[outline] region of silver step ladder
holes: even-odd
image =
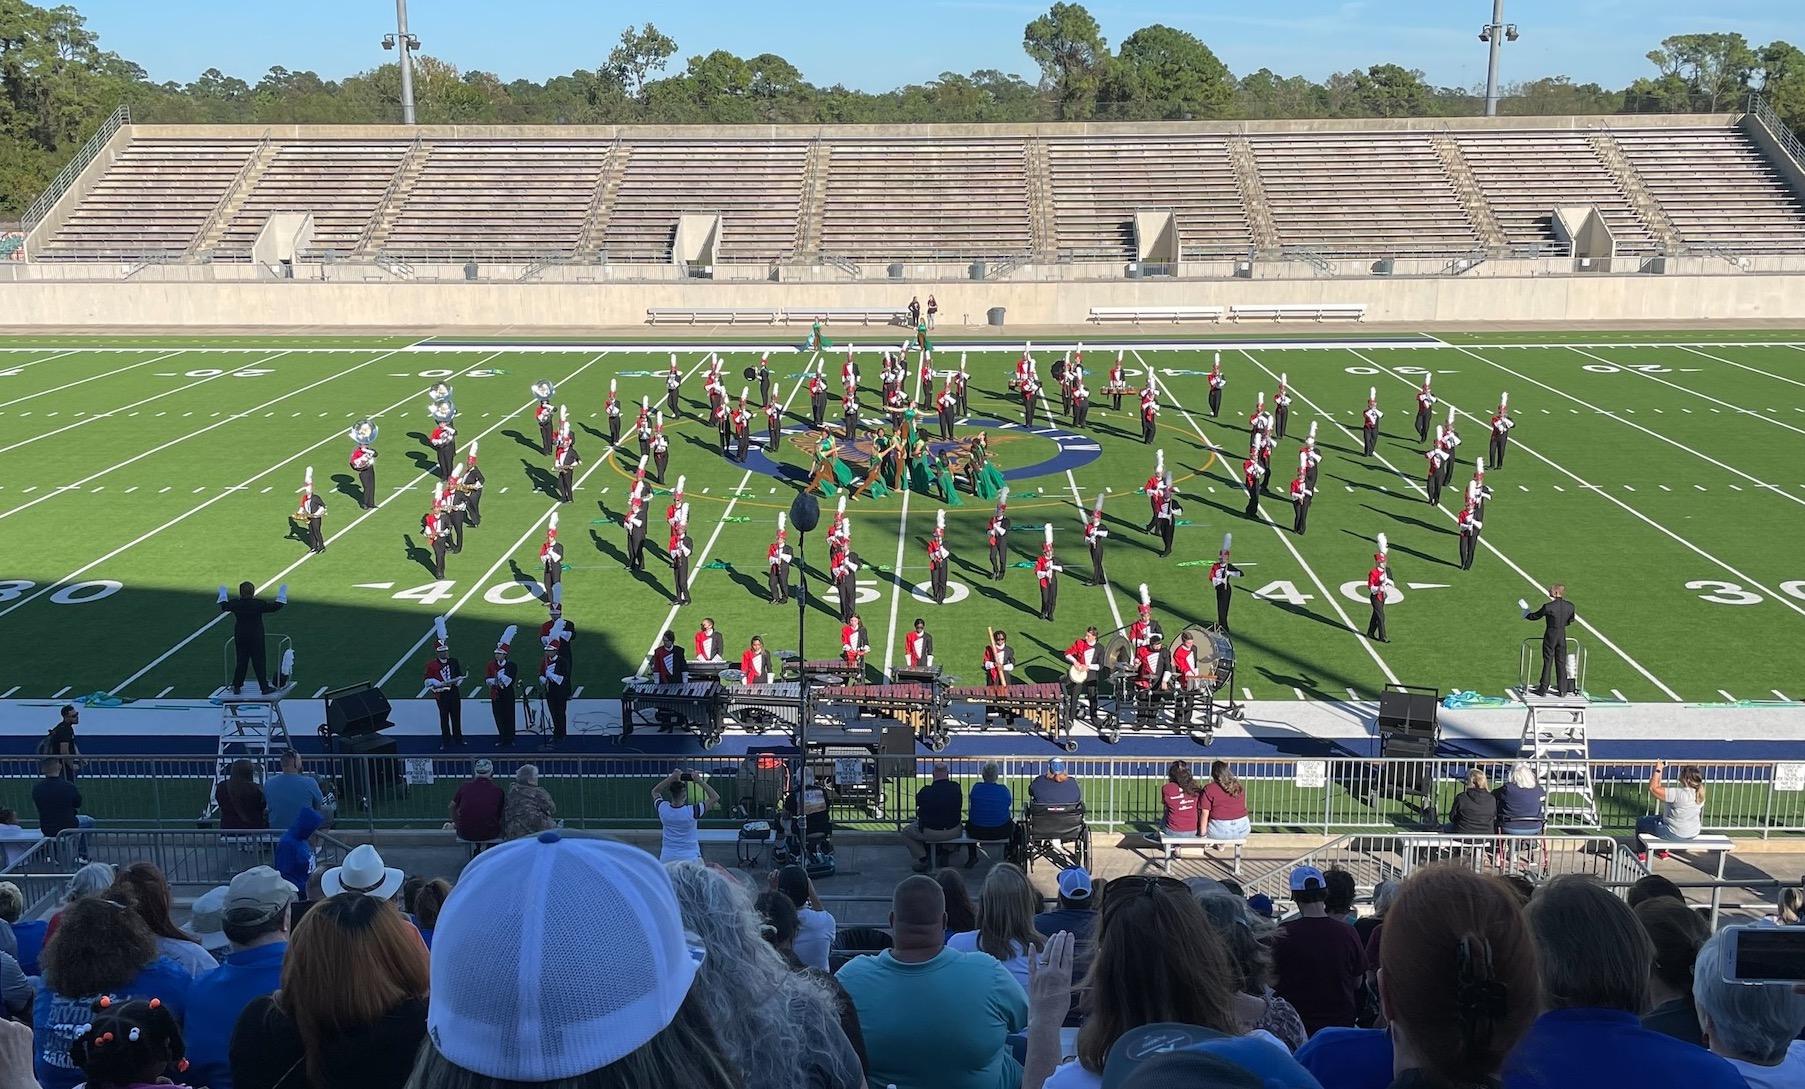
[[[294,689],[293,677],[285,676],[280,665],[288,660],[291,644],[287,636],[270,636],[278,666],[273,679],[276,686],[268,692],[251,692],[256,685],[254,678],[247,678],[244,694],[234,695],[230,687],[231,668],[234,660],[232,641],[226,643],[226,681],[210,698],[220,706],[222,716],[217,745],[215,784],[226,780],[234,763],[241,759],[249,759],[258,767],[257,781],[276,769],[282,754],[292,748],[291,734],[283,714],[282,701]],[[217,817],[217,802],[211,790],[200,818],[205,822]]]
[[[1532,765],[1546,794],[1544,814],[1549,827],[1592,829],[1599,827],[1596,793],[1592,777],[1587,724],[1588,697],[1584,694],[1585,648],[1576,640],[1568,638],[1569,671],[1575,694],[1536,695],[1531,681],[1540,677],[1540,639],[1523,640],[1519,684],[1511,693],[1525,704],[1526,716],[1517,758]]]

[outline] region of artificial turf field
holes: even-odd
[[[1015,424],[990,428],[994,461],[1011,475],[1015,560],[1030,562],[1050,522],[1066,569],[1055,623],[1040,622],[1032,572],[1013,568],[1001,584],[987,580],[982,529],[992,504],[968,495],[947,513],[955,599],[938,608],[915,596],[938,501],[918,493],[850,504],[874,665],[897,661],[911,620],[927,617],[946,671],[974,681],[986,627],[1008,630],[1027,681],[1056,679],[1060,652],[1091,622],[1108,632],[1133,618],[1137,583],[1147,583],[1166,631],[1214,618],[1205,569],[1226,530],[1235,533],[1237,694],[1257,700],[1370,698],[1388,681],[1499,694],[1517,678],[1519,643],[1541,628],[1522,623],[1514,602],[1562,580],[1579,610],[1593,696],[1695,704],[1805,696],[1805,334],[1581,334],[1553,331],[1345,343],[1329,348],[1263,337],[1222,345],[1228,385],[1220,420],[1206,415],[1207,350],[1124,340],[1085,345],[1094,390],[1122,344],[1131,378],[1151,367],[1162,394],[1159,439],[1185,505],[1174,557],[1158,559],[1139,488],[1153,467],[1129,398],[1119,414],[1098,397],[1086,432],[1025,433],[1004,382],[1018,351],[967,350],[973,419]],[[294,641],[301,692],[376,679],[394,699],[418,692],[434,616],[447,615],[454,649],[476,676],[504,625],[540,623],[537,551],[554,508],[566,547],[565,612],[575,625],[578,698],[612,697],[667,626],[686,641],[703,615],[715,616],[734,655],[756,631],[776,650],[797,649],[796,613],[765,602],[764,551],[808,464],[805,393],[796,392],[808,355],[788,346],[771,356],[793,434],[751,471],[716,454],[696,368],[717,349],[732,377],[758,357],[748,343],[683,344],[685,418],[673,426],[671,473],[686,475],[696,544],[691,607],[675,609],[661,548],[649,547],[646,573],[627,574],[619,517],[636,454],[628,409],[623,456],[609,455],[601,407],[612,377],[626,402],[661,398],[668,352],[633,344],[416,342],[368,338],[170,340],[39,337],[0,344],[0,697],[205,697],[221,683],[228,630],[213,606],[218,583],[289,584],[291,606],[268,625]],[[417,533],[433,485],[426,389],[440,379],[455,386],[460,442],[479,439],[487,482],[482,519],[436,583]],[[1253,399],[1284,372],[1296,398],[1261,523],[1247,521],[1238,476]],[[1501,390],[1519,419],[1506,465],[1487,474],[1494,491],[1475,569],[1458,571],[1454,514]],[[1460,417],[1462,463],[1438,510],[1425,502],[1412,396],[1425,370]],[[560,508],[531,417],[531,381],[552,379],[579,433],[578,501]],[[1400,599],[1390,608],[1390,644],[1366,641],[1362,583],[1378,532],[1387,533]],[[1296,538],[1281,491],[1312,420],[1326,457],[1308,535]],[[381,424],[378,510],[358,511],[345,429],[365,415]],[[287,521],[308,464],[328,504],[328,552],[312,557]],[[814,594],[806,653],[826,658],[838,645],[819,531],[808,550]],[[1090,586],[1079,510],[1106,489],[1108,588]],[[1377,456],[1361,457],[1357,420],[1370,385],[1387,413]],[[859,344],[872,417],[879,344]],[[937,346],[943,369],[963,350],[950,333]],[[1063,347],[1035,345],[1043,376]],[[828,354],[833,383],[844,343]]]

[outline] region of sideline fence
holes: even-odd
[[[1243,784],[1255,829],[1271,832],[1413,831],[1445,817],[1470,768],[1481,768],[1495,785],[1508,775],[1511,761],[1457,757],[1417,760],[1334,757],[1257,757],[1227,761]],[[650,790],[676,765],[708,772],[724,804],[711,818],[733,820],[735,806],[756,812],[771,800],[769,789],[758,791],[744,759],[706,754],[685,758],[548,753],[493,755],[495,778],[505,785],[521,765],[534,764],[567,825],[583,828],[655,827]],[[305,771],[319,779],[340,828],[440,827],[456,788],[473,774],[474,753],[412,757],[308,755]],[[1040,757],[859,756],[811,757],[810,767],[830,788],[834,820],[845,827],[892,831],[914,818],[914,796],[935,764],[945,763],[954,779],[968,786],[993,762],[1019,806],[1046,762]],[[219,756],[84,756],[77,783],[84,795],[84,810],[106,828],[196,829],[216,787]],[[1703,820],[1708,831],[1762,837],[1805,832],[1805,762],[1700,761],[1709,792]],[[1104,830],[1129,830],[1159,821],[1167,760],[1072,756],[1065,765],[1083,787],[1089,823]],[[1628,835],[1638,817],[1656,811],[1646,787],[1651,768],[1647,761],[1592,761],[1590,768],[1603,832]],[[10,805],[28,830],[36,825],[28,794],[38,774],[36,757],[0,757],[0,806]],[[1191,761],[1200,779],[1207,777],[1208,759]],[[1684,761],[1668,761],[1671,774]]]

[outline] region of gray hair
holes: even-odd
[[[697,861],[670,862],[667,866],[686,929],[698,935],[706,954],[691,993],[701,996],[723,1053],[742,1072],[744,1089],[805,1089],[812,1084],[854,1084],[861,1078],[859,1062],[839,1024],[838,1008],[831,990],[813,978],[792,972],[781,955],[763,936],[763,922],[746,887]]]
[[[526,785],[536,785],[539,777],[539,771],[535,764],[524,764],[518,768],[515,774],[515,782]]]
[[[1372,903],[1375,915],[1383,915],[1392,907],[1403,887],[1403,881],[1396,879],[1386,879],[1377,883],[1374,887],[1372,895]]]
[[[1655,952],[1651,939],[1626,903],[1587,875],[1561,875],[1541,886],[1527,905],[1527,919],[1533,934],[1545,1009],[1594,1007],[1640,1014],[1650,981]]]
[[[1792,1041],[1805,1029],[1805,996],[1795,992],[1793,984],[1750,984],[1725,980],[1724,932],[1717,933],[1699,951],[1693,973],[1692,992],[1711,1050],[1721,1056],[1757,1064],[1771,1064],[1784,1057]]]
[[[999,773],[999,769],[997,764],[993,762],[989,762],[984,764],[981,770],[981,777],[984,782],[989,783],[996,783]]]
[[[111,864],[102,862],[91,862],[84,865],[71,876],[65,885],[63,901],[68,904],[85,896],[102,894],[114,884],[117,869]]]
[[[1513,767],[1510,773],[1509,781],[1515,787],[1526,790],[1533,790],[1540,786],[1539,776],[1534,765],[1527,761],[1519,761]]]

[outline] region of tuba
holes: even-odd
[[[541,401],[550,401],[554,398],[556,391],[555,385],[548,380],[541,379],[531,383],[530,392]]]
[[[379,433],[379,427],[371,419],[366,417],[354,424],[348,433],[351,440],[359,445],[372,446],[376,443]]]
[[[448,425],[457,414],[455,406],[451,401],[447,400],[435,400],[428,409],[429,416],[437,422]]]
[[[435,402],[448,402],[452,400],[453,394],[452,388],[446,382],[441,381],[434,384],[428,391],[430,399]]]

